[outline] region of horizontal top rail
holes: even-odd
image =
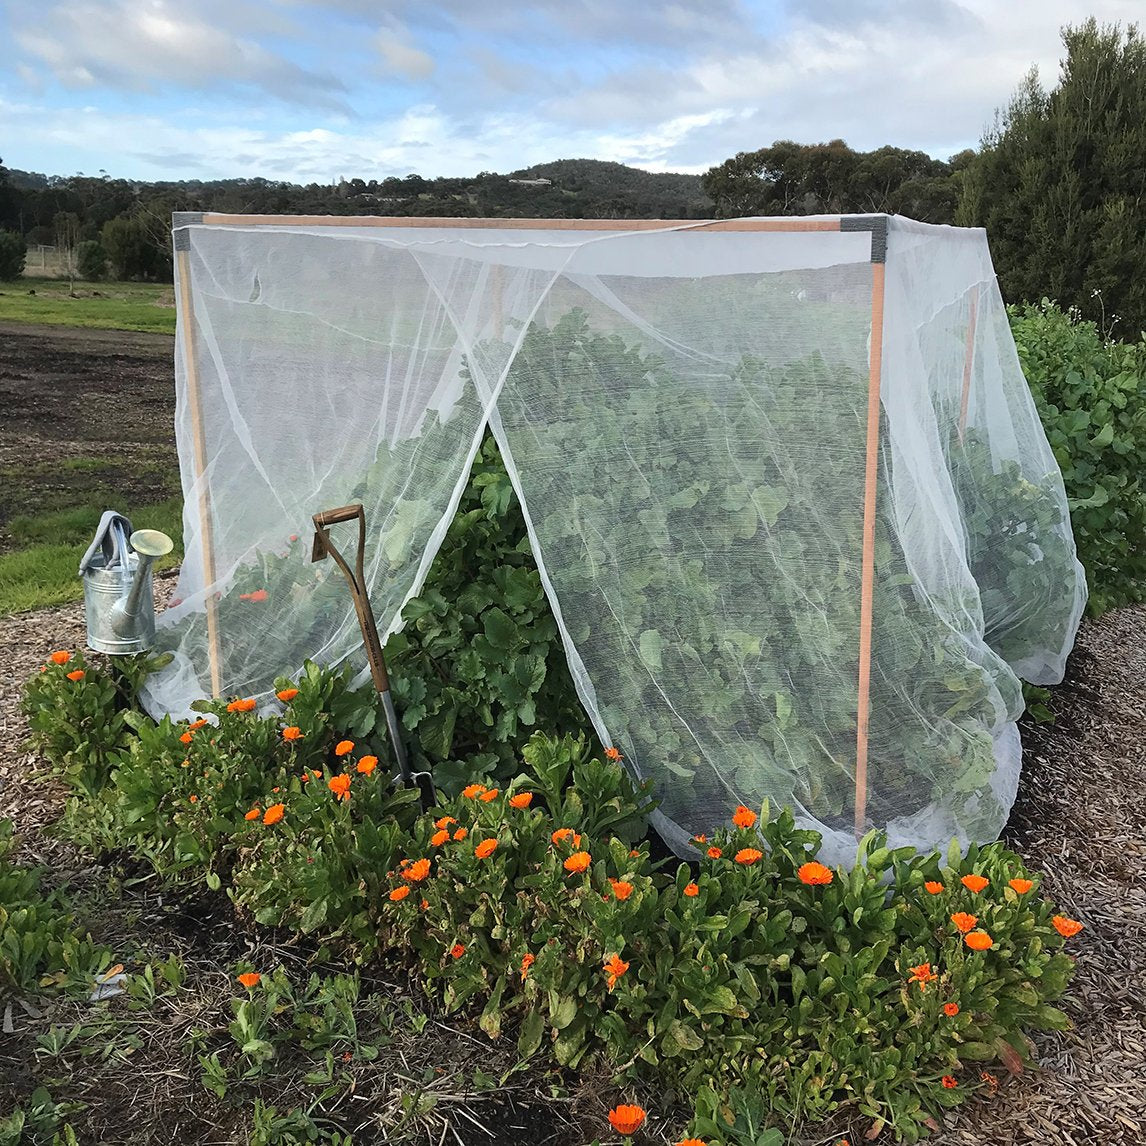
[[[840,218],[806,217],[709,220],[544,219],[462,217],[458,218],[428,217],[267,215],[253,215],[206,212],[199,221],[205,225],[417,228],[470,228],[516,230],[565,230],[638,231],[687,228],[706,231],[837,232],[841,230]]]

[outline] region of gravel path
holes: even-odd
[[[1146,664],[1146,606],[1120,610],[1096,622],[1085,622],[1064,685],[1054,692],[1055,726],[1026,727],[1024,772],[1007,840],[1044,874],[1044,886],[1065,912],[1087,925],[1073,945],[1079,969],[1063,1007],[1073,1019],[1073,1030],[1037,1037],[1039,1067],[1003,1081],[994,1100],[972,1102],[948,1118],[947,1128],[930,1140],[937,1146],[1084,1146],[1139,1146],[1146,1131]],[[39,830],[58,815],[63,791],[36,773],[36,760],[22,744],[28,732],[19,711],[19,686],[54,648],[77,646],[83,639],[82,608],[76,605],[0,618],[0,817],[11,817],[24,838],[25,857],[32,861],[75,863],[74,853]]]

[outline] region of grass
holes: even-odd
[[[82,583],[77,572],[79,562],[96,530],[102,510],[92,505],[78,505],[32,517],[14,518],[9,526],[13,539],[20,547],[13,552],[0,555],[0,615],[71,602],[83,598]],[[161,569],[177,565],[182,559],[182,500],[177,496],[157,504],[132,510],[131,518],[137,528],[157,528],[173,538],[176,546],[172,553],[155,564]]]
[[[172,334],[176,328],[172,284],[157,283],[103,282],[97,283],[75,282],[73,293],[80,297],[71,297],[68,281],[37,278],[26,278],[0,284],[0,321],[6,321],[94,329],[107,329]]]

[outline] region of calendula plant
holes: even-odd
[[[93,944],[89,935],[78,928],[75,919],[59,894],[46,894],[42,891],[38,872],[15,864],[10,857],[15,844],[11,820],[0,820],[0,1011],[14,999],[34,994],[44,987],[65,987],[77,984],[90,984],[93,975],[110,962],[109,952]]]

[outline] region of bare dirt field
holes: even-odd
[[[178,493],[174,427],[173,338],[165,335],[0,323],[0,553],[9,545],[6,524],[19,515],[53,512],[102,495],[109,505],[148,505]]]

